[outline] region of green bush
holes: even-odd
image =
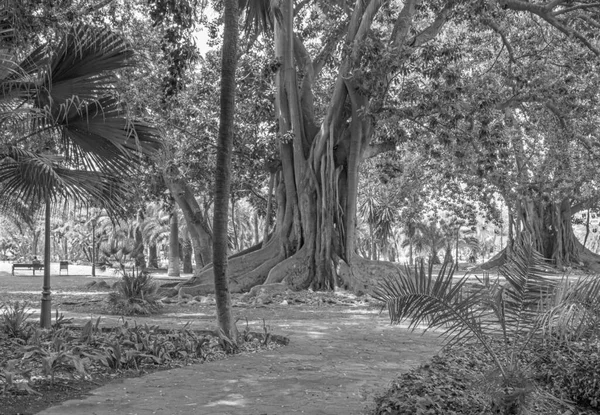
[[[3,306],[4,310],[2,316],[3,330],[9,337],[24,340],[22,341],[27,341],[35,331],[33,326],[29,319],[32,316],[33,312],[29,311],[29,303],[16,301],[16,302],[9,303]]]
[[[575,402],[579,405],[600,409],[600,343],[576,342],[578,343],[570,343],[568,347],[563,344],[548,344],[538,350],[538,360],[534,363],[539,376],[538,380],[545,385],[555,396]]]
[[[111,306],[114,312],[125,315],[146,315],[158,312],[161,306],[159,301],[159,296],[157,293],[157,285],[152,279],[149,273],[144,271],[136,272],[135,270],[130,273],[124,271],[122,280],[117,283],[115,290],[108,295],[108,302]]]

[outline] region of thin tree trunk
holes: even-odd
[[[259,225],[258,212],[255,210],[253,214],[253,228],[254,234],[253,232],[254,239],[253,244],[257,246],[260,241],[260,236]]]
[[[585,249],[586,245],[590,231],[590,226],[589,228],[590,220],[590,210],[588,207],[587,211],[586,222],[586,231],[584,239],[583,246]]]
[[[178,222],[177,211],[175,207],[170,216],[170,224],[169,247],[169,260],[167,276],[180,276],[180,263],[179,240],[179,226]]]
[[[239,251],[241,246],[240,243],[238,236],[238,227],[236,223],[237,217],[235,210],[235,199],[233,195],[231,195],[231,223],[233,234],[233,248],[235,252]]]
[[[194,251],[194,259],[199,269],[209,264],[212,260],[212,230],[211,230],[205,214],[195,198],[193,191],[185,181],[178,177],[178,171],[170,171],[164,173],[163,177],[171,193],[181,210],[185,219],[192,243]]]
[[[222,51],[220,113],[215,175],[215,196],[213,222],[213,264],[214,282],[218,321],[220,329],[233,343],[237,344],[237,331],[233,317],[227,270],[228,239],[227,235],[228,215],[228,208],[231,185],[231,156],[233,144],[233,131],[234,123],[237,56],[238,32],[238,0],[224,0],[224,35]]]
[[[183,273],[193,273],[192,258],[192,246],[188,230],[184,232],[183,239],[184,241],[182,246],[183,260]]]
[[[154,268],[158,268],[158,258],[157,247],[155,243],[153,243],[149,245],[148,252],[148,267]]]
[[[268,237],[271,219],[272,204],[275,178],[276,172],[270,172],[269,186],[266,211],[265,216],[265,221],[263,233],[263,247],[265,247],[268,241]]]

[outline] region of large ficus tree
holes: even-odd
[[[405,103],[398,108],[414,121],[416,135],[433,137],[429,141],[421,140],[421,151],[435,159],[434,167],[450,178],[459,180],[482,195],[500,195],[509,211],[509,239],[514,240],[524,231],[531,236],[535,249],[557,266],[584,266],[597,269],[600,258],[584,248],[574,235],[571,219],[574,214],[597,203],[599,118],[598,42],[594,31],[589,30],[599,19],[600,4],[581,2],[556,8],[552,14],[547,10],[543,15],[570,22],[573,41],[566,41],[562,31],[553,30],[556,22],[550,17],[551,26],[531,24],[540,19],[537,13],[499,14],[498,10],[489,10],[479,22],[469,22],[468,26],[452,22],[452,30],[475,47],[464,49],[457,36],[438,41],[429,66],[414,71],[408,91],[421,103],[418,107]],[[439,50],[459,50],[460,57],[451,62],[441,60]],[[488,266],[498,265],[507,259],[508,250],[500,253]],[[486,44],[487,48],[477,48],[477,44]]]
[[[592,33],[597,24],[597,3],[564,1],[530,2],[516,0],[480,1],[425,1],[421,0],[387,1],[378,0],[294,2],[290,0],[241,2],[251,30],[262,30],[264,35],[272,36],[275,56],[271,67],[274,72],[277,136],[281,166],[277,182],[278,211],[276,233],[261,249],[230,261],[233,289],[244,290],[262,282],[273,283],[282,281],[295,288],[329,289],[338,282],[356,289],[363,288],[366,267],[381,265],[367,262],[354,253],[359,166],[362,160],[383,150],[394,148],[393,141],[402,133],[381,134],[379,122],[390,112],[400,125],[414,117],[398,109],[398,105],[409,103],[414,97],[405,95],[401,78],[429,62],[439,39],[457,36],[457,30],[445,30],[449,21],[462,22],[476,30],[485,30],[503,40],[504,16],[521,16],[531,24],[540,24],[544,31],[561,34],[561,41],[583,46],[593,54],[598,52]],[[201,272],[191,284],[208,281],[209,274]],[[411,106],[426,108],[428,103],[410,102]],[[318,92],[324,84],[328,95],[326,99]]]

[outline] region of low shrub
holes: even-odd
[[[157,293],[158,286],[152,279],[149,273],[142,271],[137,272],[134,270],[131,272],[123,272],[122,280],[117,282],[115,290],[108,295],[107,300],[114,313],[125,315],[147,315],[155,313],[159,311],[161,307],[159,300],[160,296]]]
[[[33,313],[30,309],[29,303],[25,302],[15,301],[16,302],[9,303],[3,306],[4,310],[2,314],[2,327],[4,332],[11,338],[19,339],[26,342],[32,335],[36,331],[32,324],[29,320]]]

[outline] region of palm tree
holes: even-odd
[[[429,251],[429,259],[432,264],[441,264],[438,254],[442,248],[447,248],[449,241],[447,237],[442,230],[435,222],[426,223],[420,222],[415,222],[410,226],[406,227],[405,233],[408,237],[403,241],[402,246],[403,248],[409,246],[411,250],[411,257],[413,249],[417,253]]]
[[[235,103],[235,91],[236,85],[235,74],[237,65],[238,23],[239,13],[238,0],[224,0],[224,37],[222,51],[221,82],[220,117],[215,176],[215,193],[213,223],[214,236],[213,245],[213,266],[218,320],[221,331],[233,344],[237,344],[237,331],[233,317],[227,270],[228,238],[228,208],[231,185],[231,155],[232,151]]]
[[[71,200],[75,203],[87,204],[91,201],[102,206],[113,215],[124,214],[124,208],[121,202],[128,189],[122,176],[132,172],[141,159],[141,154],[150,154],[160,149],[161,145],[156,131],[147,124],[130,119],[124,112],[120,101],[114,94],[115,70],[132,65],[133,51],[121,37],[107,30],[79,24],[66,30],[58,44],[41,46],[32,51],[19,63],[15,57],[0,62],[0,130],[4,132],[0,146],[0,208],[11,209],[16,200],[26,203],[37,203],[46,206],[46,242],[42,320],[42,327],[49,326],[50,287],[49,218],[51,205],[63,200]],[[9,8],[1,8],[0,21],[11,22]],[[0,38],[2,44],[8,38]]]

